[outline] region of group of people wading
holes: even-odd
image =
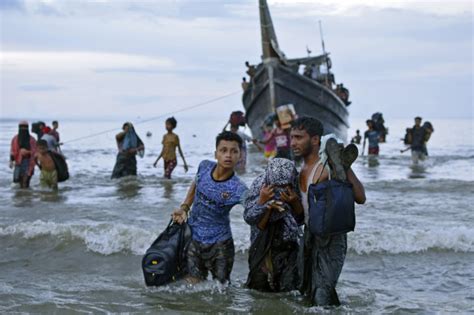
[[[188,281],[192,283],[207,279],[209,271],[213,278],[223,283],[229,283],[235,254],[229,214],[233,206],[240,203],[244,206],[244,219],[251,228],[249,258],[249,274],[246,284],[248,288],[269,292],[281,292],[299,289],[309,300],[312,305],[336,305],[340,304],[336,290],[336,285],[343,266],[347,249],[347,231],[322,235],[312,232],[318,223],[311,219],[314,203],[308,201],[316,198],[315,192],[337,182],[342,183],[348,187],[353,209],[353,202],[363,204],[366,198],[364,188],[350,167],[359,153],[354,143],[346,147],[331,136],[323,136],[323,126],[316,118],[301,117],[292,122],[290,137],[290,146],[294,157],[303,163],[299,173],[293,161],[283,158],[274,158],[269,161],[264,171],[255,178],[249,190],[234,172],[240,159],[244,141],[236,132],[224,131],[216,137],[215,161],[203,160],[181,206],[172,213],[173,220],[179,224],[187,222],[192,232],[192,239],[187,251]]]
[[[37,134],[37,140],[30,134],[28,121],[20,121],[18,127],[18,134],[13,137],[10,148],[10,166],[13,170],[13,183],[19,183],[21,188],[28,188],[36,166],[40,167],[40,186],[49,188],[58,189],[58,182],[67,179],[68,175],[64,157],[62,156],[60,148],[60,138],[57,130],[59,126],[57,121],[52,122],[53,128],[48,127],[44,122],[40,122],[32,124],[32,131]]]

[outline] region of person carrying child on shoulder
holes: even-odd
[[[223,283],[229,283],[234,260],[235,250],[230,224],[230,211],[237,204],[241,203],[247,188],[240,178],[235,175],[234,169],[240,157],[242,144],[242,139],[235,133],[225,131],[217,136],[215,156],[217,162],[205,160],[200,163],[195,179],[189,189],[186,197],[180,208],[174,211],[172,215],[173,220],[179,224],[187,220],[192,232],[192,240],[187,251],[187,263],[189,275],[187,280],[192,283],[207,279],[209,271],[214,279]]]
[[[173,117],[171,117],[166,120],[165,125],[167,132],[163,137],[162,143],[163,147],[160,154],[152,166],[156,167],[159,160],[163,157],[164,163],[164,177],[171,180],[171,175],[173,171],[177,165],[176,148],[178,148],[179,153],[183,161],[184,165],[185,172],[189,171],[188,170],[188,166],[184,157],[180,144],[180,140],[178,135],[173,132],[177,125],[177,120]]]

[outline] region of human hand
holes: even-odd
[[[157,163],[156,161],[153,165],[153,167],[155,167],[156,169],[157,165]]]
[[[297,193],[291,188],[287,188],[285,191],[281,192],[281,199],[285,202],[292,205],[293,204],[299,200]]]
[[[14,161],[10,161],[9,166],[10,169],[14,169],[13,168],[15,164],[15,162]]]
[[[259,199],[258,203],[261,205],[265,204],[267,202],[273,198],[274,196],[273,186],[269,185],[263,185],[260,191]]]
[[[286,210],[282,201],[273,200],[267,205],[267,209],[276,210],[280,212],[284,212]]]
[[[133,154],[137,152],[137,149],[135,148],[130,148],[128,151],[129,154]]]
[[[189,169],[187,164],[184,164],[184,168],[185,172],[188,172]]]
[[[187,217],[187,213],[183,210],[181,209],[177,209],[172,213],[171,217],[172,216],[173,221],[179,224],[181,224],[186,221]]]

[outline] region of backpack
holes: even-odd
[[[319,180],[315,184],[311,184],[308,188],[309,218],[309,227],[311,232],[316,235],[322,237],[336,235],[354,231],[356,222],[355,216],[354,197],[351,183],[334,180],[330,180],[318,184]]]
[[[65,158],[62,154],[55,152],[50,151],[51,158],[52,158],[55,165],[56,170],[58,179],[58,182],[63,182],[69,179],[68,165],[67,164]]]
[[[191,240],[191,230],[187,223],[180,224],[176,224],[171,220],[167,227],[152,244],[145,254],[142,260],[142,266],[145,282],[147,286],[158,286],[167,284],[178,280],[187,274],[187,263],[186,259],[187,249]]]

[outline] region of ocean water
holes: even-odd
[[[110,180],[116,156],[115,133],[119,131],[123,121],[61,121],[60,130],[72,178],[61,185],[58,193],[39,189],[39,173],[37,169],[29,190],[19,190],[12,182],[12,172],[8,167],[9,144],[17,128],[15,121],[0,121],[0,274],[0,313],[126,312],[137,313],[251,313],[255,314],[346,313],[391,313],[474,312],[474,129],[472,120],[432,120],[435,130],[429,145],[430,158],[421,166],[412,167],[409,152],[401,154],[404,128],[412,125],[412,119],[387,121],[390,133],[378,159],[358,158],[353,168],[364,184],[367,192],[367,204],[356,207],[357,219],[356,231],[348,235],[349,252],[337,289],[343,306],[327,309],[308,307],[297,292],[275,294],[254,292],[243,287],[247,274],[247,250],[249,246],[249,228],[242,219],[243,209],[238,206],[230,212],[237,253],[230,287],[223,287],[212,280],[191,286],[181,282],[158,288],[145,288],[141,268],[141,258],[147,248],[168,223],[172,209],[180,204],[201,160],[213,158],[215,136],[223,126],[222,121],[212,120],[196,122],[179,118],[178,130],[190,170],[185,174],[180,160],[172,180],[163,180],[162,163],[155,169],[152,165],[160,150],[161,137],[164,132],[164,122],[137,123],[136,128],[146,145],[146,156],[138,161],[139,177]],[[248,186],[265,165],[265,159],[251,146],[247,172],[242,176]],[[353,129],[365,127],[362,120],[352,120]],[[114,129],[98,136],[77,140],[81,137]],[[150,138],[145,137],[146,130],[154,133]]]

